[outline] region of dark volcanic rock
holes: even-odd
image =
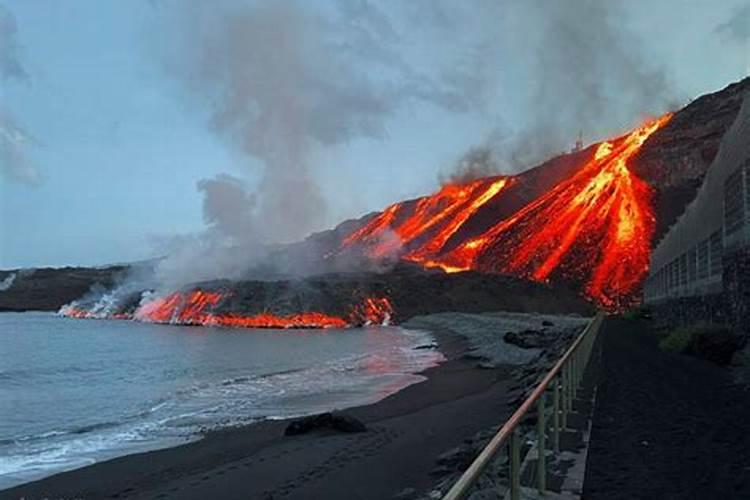
[[[29,310],[48,311],[57,311],[64,305],[85,295],[93,286],[98,285],[104,289],[113,286],[117,277],[126,271],[127,267],[123,266],[112,266],[103,268],[84,268],[76,267],[31,269],[4,271],[0,271],[0,282],[14,273],[16,277],[8,289],[0,292],[0,311],[25,311]]]
[[[707,334],[697,336],[690,347],[691,353],[701,358],[706,359],[720,365],[729,365],[732,361],[734,355],[742,346],[742,336],[736,334],[726,329],[718,329]]]
[[[512,331],[506,333],[503,338],[508,343],[524,348],[542,348],[549,344],[549,340],[546,340],[544,332],[533,330],[526,330],[518,332]]]
[[[399,323],[415,316],[449,311],[470,312],[504,311],[550,313],[576,313],[589,316],[593,311],[593,306],[577,295],[575,291],[507,276],[468,272],[447,274],[437,270],[424,270],[418,266],[400,265],[390,271],[382,273],[342,273],[311,277],[304,280],[227,282],[201,285],[205,289],[217,288],[231,291],[231,296],[222,303],[217,313],[251,314],[267,311],[277,314],[286,314],[304,311],[315,311],[345,317],[349,314],[353,305],[361,304],[366,297],[387,297],[394,309],[393,322]]]
[[[284,434],[287,436],[299,435],[322,429],[329,429],[347,433],[353,433],[366,432],[366,426],[360,421],[348,415],[333,413],[322,413],[324,414],[315,415],[292,421],[285,430]]]
[[[654,246],[683,212],[686,206],[695,196],[718,150],[720,141],[739,111],[744,94],[750,91],[750,78],[746,78],[719,91],[699,97],[677,112],[667,125],[652,135],[643,145],[631,167],[636,174],[655,188],[655,210],[657,222],[654,240]]]

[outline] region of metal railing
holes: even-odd
[[[538,452],[538,464],[536,470],[536,487],[541,492],[546,491],[546,458],[545,454],[547,447],[547,391],[552,390],[551,433],[552,449],[556,456],[560,451],[560,434],[567,426],[568,415],[573,409],[573,404],[604,316],[600,313],[594,318],[537,386],[529,396],[506,422],[443,498],[443,500],[456,500],[464,498],[486,468],[503,449],[507,444],[509,457],[510,500],[519,500],[521,492],[521,463],[520,459],[521,439],[519,428],[522,421],[533,407],[537,405],[537,421],[536,444]]]

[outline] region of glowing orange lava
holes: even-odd
[[[285,315],[278,315],[268,312],[249,315],[234,313],[222,313],[216,312],[221,301],[227,297],[223,293],[210,291],[195,290],[190,292],[177,292],[145,301],[131,314],[120,313],[103,316],[93,314],[83,308],[72,306],[65,306],[60,313],[68,317],[83,319],[99,318],[114,319],[132,319],[144,322],[212,326],[254,328],[344,328],[352,326],[389,323],[394,312],[389,300],[384,297],[366,297],[361,304],[351,307],[348,315],[341,317],[319,312],[304,312]]]
[[[539,281],[548,280],[553,273],[560,277],[583,283],[585,294],[607,308],[617,308],[637,291],[647,270],[655,221],[652,206],[652,189],[631,172],[627,163],[638,151],[648,137],[669,121],[672,115],[666,115],[642,126],[620,139],[601,143],[592,158],[572,176],[509,217],[478,236],[464,242],[448,253],[425,263],[452,272],[470,269],[518,275]]]
[[[370,257],[383,258],[406,249],[409,251],[399,257],[415,262],[423,262],[438,254],[449,239],[478,209],[509,185],[513,179],[506,177],[483,179],[463,184],[448,184],[435,194],[423,197],[411,203],[405,202],[393,204],[343,240],[342,247],[349,247],[356,244],[363,246]]]
[[[511,215],[500,220],[484,232],[463,241],[447,250],[446,243],[485,204],[505,189],[522,181],[523,176],[484,179],[461,185],[447,185],[438,192],[414,201],[393,204],[343,240],[342,248],[360,245],[371,258],[381,258],[392,255],[428,267],[438,267],[447,272],[473,270],[514,275],[538,281],[557,279],[578,284],[586,295],[607,309],[616,309],[633,301],[647,269],[655,223],[651,188],[631,172],[627,164],[650,136],[670,120],[670,113],[645,124],[623,137],[600,143],[587,162],[579,167],[574,174]]]

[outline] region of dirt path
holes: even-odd
[[[603,363],[596,405],[584,487],[584,498],[588,500],[607,499],[750,499],[750,393],[734,383],[728,370],[702,360],[660,351],[655,336],[648,331],[649,324],[607,319],[601,338],[603,345]]]

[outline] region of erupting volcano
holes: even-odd
[[[668,114],[644,124],[623,137],[600,143],[587,161],[578,167],[575,173],[520,209],[479,234],[470,235],[447,249],[447,242],[480,208],[495,197],[503,196],[508,188],[521,181],[523,175],[479,180],[463,185],[447,185],[435,194],[411,202],[396,203],[345,238],[341,247],[363,246],[370,257],[378,259],[398,251],[401,259],[452,272],[471,270],[514,275],[537,281],[561,280],[577,284],[586,296],[608,309],[618,309],[632,304],[637,298],[642,280],[647,270],[655,222],[651,188],[630,170],[628,163],[651,135],[666,124],[672,117]]]

